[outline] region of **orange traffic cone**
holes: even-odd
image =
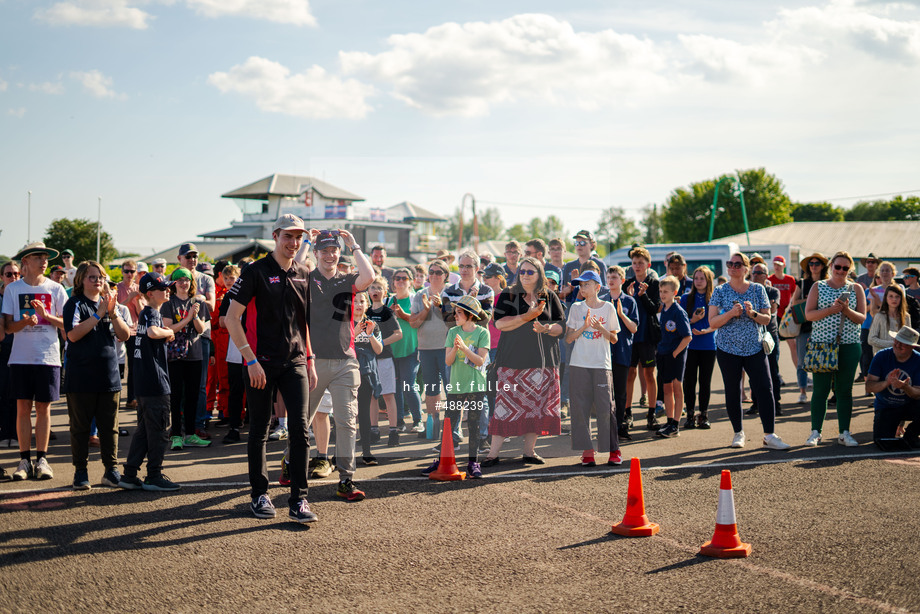
[[[436,470],[429,474],[429,479],[443,481],[465,480],[466,472],[459,472],[457,465],[454,450],[450,418],[445,418],[442,429],[443,433],[441,445],[440,458],[438,466]]]
[[[649,522],[644,505],[644,498],[640,462],[638,458],[632,458],[631,460],[627,499],[627,508],[622,521],[612,526],[611,531],[616,534],[629,537],[650,536],[657,534],[661,528],[658,524]]]
[[[731,471],[723,470],[721,474],[721,480],[717,512],[716,526],[713,537],[701,547],[700,553],[707,556],[722,558],[742,558],[750,555],[752,548],[750,544],[741,542],[736,523],[731,476]]]

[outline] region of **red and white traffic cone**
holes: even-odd
[[[720,558],[742,558],[750,555],[752,548],[750,544],[741,542],[737,528],[730,470],[722,470],[715,531],[712,539],[701,546],[700,554]]]

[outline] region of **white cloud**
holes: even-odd
[[[234,92],[253,100],[261,110],[314,119],[336,118],[361,119],[372,110],[365,100],[374,93],[373,88],[352,79],[343,80],[339,77],[327,74],[323,68],[314,65],[302,73],[292,75],[290,69],[278,63],[263,58],[252,56],[242,64],[233,67],[227,72],[217,72],[210,75],[207,81],[224,93]]]
[[[316,20],[310,9],[309,0],[186,0],[186,4],[196,12],[209,17],[232,16],[242,16],[301,26],[316,26]]]
[[[0,77],[0,92],[5,91],[6,91],[8,87],[8,83]]]
[[[686,52],[688,59],[684,68],[687,73],[700,73],[706,81],[714,83],[741,83],[753,86],[764,86],[771,82],[772,78],[781,73],[797,72],[807,66],[818,62],[825,56],[820,52],[803,45],[785,45],[772,42],[761,44],[745,44],[731,40],[704,35],[679,35],[678,39]]]
[[[26,107],[21,107],[14,109],[8,109],[8,115],[16,117],[21,118],[25,115],[26,111]]]
[[[146,29],[148,25],[148,20],[153,18],[150,14],[136,7],[128,6],[128,0],[74,0],[57,3],[46,9],[38,9],[34,14],[35,18],[53,25],[78,26],[115,27],[126,27],[136,29]]]
[[[883,60],[915,64],[920,62],[920,20],[896,19],[885,15],[895,4],[888,4],[880,6],[858,5],[852,0],[832,0],[829,4],[790,10],[781,10],[777,19],[767,25],[783,39],[811,40],[811,44],[829,49],[848,49],[862,52]]]
[[[42,83],[33,83],[28,86],[29,91],[38,92],[54,95],[60,95],[64,93],[65,89],[63,83],[59,82],[54,83],[50,82],[44,82]]]
[[[70,73],[70,77],[80,82],[88,93],[97,98],[125,99],[127,95],[115,92],[112,88],[113,79],[94,69],[89,71],[74,71]]]
[[[134,5],[150,4],[173,5],[176,0],[66,0],[35,11],[34,17],[51,25],[113,27],[124,27],[145,30],[154,16]],[[309,0],[184,0],[184,5],[199,14],[211,18],[226,16],[240,16],[302,26],[316,26],[316,20],[310,9]]]
[[[597,33],[575,32],[571,25],[548,15],[527,14],[515,16],[500,22],[449,23],[433,27],[421,34],[392,35],[387,41],[391,49],[380,53],[340,52],[343,72],[390,85],[393,95],[411,105],[436,115],[451,114],[473,116],[487,113],[490,105],[527,98],[541,98],[553,104],[566,104],[591,109],[610,103],[667,91],[672,85],[667,76],[669,59],[665,50],[650,40],[606,30]]]

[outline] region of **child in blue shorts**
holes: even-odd
[[[660,314],[661,330],[661,339],[657,347],[656,359],[659,379],[663,383],[664,400],[667,422],[657,433],[658,437],[667,438],[679,435],[679,420],[684,403],[682,385],[687,354],[686,349],[692,338],[691,328],[688,315],[675,299],[680,285],[676,277],[669,275],[659,281],[659,292],[662,303],[662,310]]]

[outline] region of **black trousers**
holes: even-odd
[[[698,350],[688,349],[683,384],[684,400],[688,418],[694,414],[697,400],[697,383],[699,387],[699,407],[701,414],[707,414],[711,396],[711,382],[716,360],[716,350]]]
[[[772,384],[767,358],[762,349],[752,356],[740,356],[717,350],[717,358],[725,387],[726,409],[734,431],[738,432],[743,430],[742,408],[741,403],[742,371],[747,373],[750,382],[752,397],[757,401],[764,433],[774,433],[775,411]]]
[[[290,495],[289,505],[294,505],[298,500],[307,498],[307,460],[309,449],[307,430],[312,418],[309,414],[309,382],[305,365],[286,363],[275,365],[261,363],[267,379],[263,389],[253,388],[250,383],[247,368],[245,377],[250,413],[250,429],[247,448],[249,477],[251,486],[251,496],[254,498],[267,493],[269,484],[266,454],[266,444],[268,437],[274,398],[276,389],[284,401],[288,414]]]
[[[183,407],[185,408],[184,415],[185,436],[189,436],[195,433],[195,422],[201,375],[202,361],[194,361],[176,360],[168,363],[168,368],[170,380],[170,402],[172,421],[170,436],[183,436]]]
[[[767,356],[773,390],[773,395],[775,407],[779,409],[781,394],[781,387],[779,379],[779,367],[778,363],[779,357],[779,339],[774,337],[775,346],[773,352]],[[758,407],[756,397],[752,398],[752,407],[757,410]]]
[[[626,428],[625,413],[627,402],[627,386],[629,365],[619,365],[614,363],[612,366],[613,394],[615,409],[615,414],[617,425],[621,430]]]
[[[376,403],[373,403],[373,389],[369,382],[362,375],[357,397],[358,405],[358,423],[363,456],[371,456],[371,411],[377,411]]]

